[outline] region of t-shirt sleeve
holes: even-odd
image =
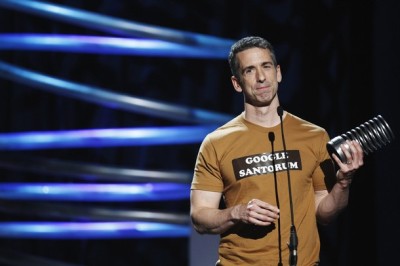
[[[208,134],[203,141],[199,149],[194,169],[194,173],[191,186],[191,190],[203,190],[217,192],[223,192],[223,184],[222,179],[220,173],[219,160],[216,152],[209,135]]]
[[[322,135],[321,133],[321,137],[319,143],[317,143],[318,147],[318,158],[319,165],[316,169],[313,175],[313,182],[314,190],[316,191],[328,189],[332,182],[335,182],[336,177],[335,173],[334,164],[328,153],[326,146],[327,142],[329,141],[329,137],[325,129]]]

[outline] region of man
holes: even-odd
[[[229,56],[229,62],[232,74],[231,80],[235,90],[244,96],[244,112],[206,136],[201,145],[196,162],[191,190],[191,216],[194,228],[199,234],[220,234],[219,257],[216,265],[312,265],[319,265],[320,242],[316,223],[328,224],[348,203],[350,185],[352,176],[357,169],[363,165],[363,152],[361,146],[355,141],[348,141],[340,146],[348,161],[342,163],[336,155],[331,155],[338,167],[336,173],[334,163],[326,148],[326,143],[330,140],[326,130],[281,109],[278,94],[278,86],[282,79],[281,69],[277,63],[273,47],[268,41],[260,37],[251,36],[241,39],[232,46]],[[295,236],[294,242],[289,243],[290,235],[293,231]],[[332,186],[327,185],[328,180],[333,180]]]

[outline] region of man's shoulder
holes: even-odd
[[[322,126],[318,125],[317,124],[305,119],[291,113],[288,113],[288,123],[290,123],[292,125],[302,127],[309,130],[324,132],[326,131]]]
[[[208,138],[213,139],[219,139],[223,137],[226,137],[234,133],[237,133],[245,129],[245,125],[244,125],[242,116],[240,115],[239,115],[222,125],[217,128],[208,134]]]

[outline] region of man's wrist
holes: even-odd
[[[337,173],[337,183],[344,189],[349,187],[352,182],[354,174],[354,172],[352,172],[346,173],[346,174],[339,170]]]

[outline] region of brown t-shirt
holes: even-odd
[[[266,227],[261,227],[245,224],[239,224],[221,236],[219,248],[219,265],[278,265],[280,254],[284,265],[288,265],[289,253],[288,244],[290,235],[291,219],[290,202],[288,190],[288,175],[280,125],[270,128],[261,127],[245,120],[241,114],[213,132],[207,135],[200,147],[196,163],[191,189],[218,192],[222,192],[225,206],[229,207],[239,204],[247,204],[251,199],[256,198],[280,207],[280,219],[273,225]],[[283,121],[291,187],[294,216],[294,222],[298,237],[298,265],[313,265],[319,261],[320,242],[316,222],[314,192],[327,189],[324,179],[335,177],[333,163],[326,149],[326,143],[330,140],[327,132],[322,128],[291,114],[287,113]],[[269,139],[274,134],[274,140]]]

